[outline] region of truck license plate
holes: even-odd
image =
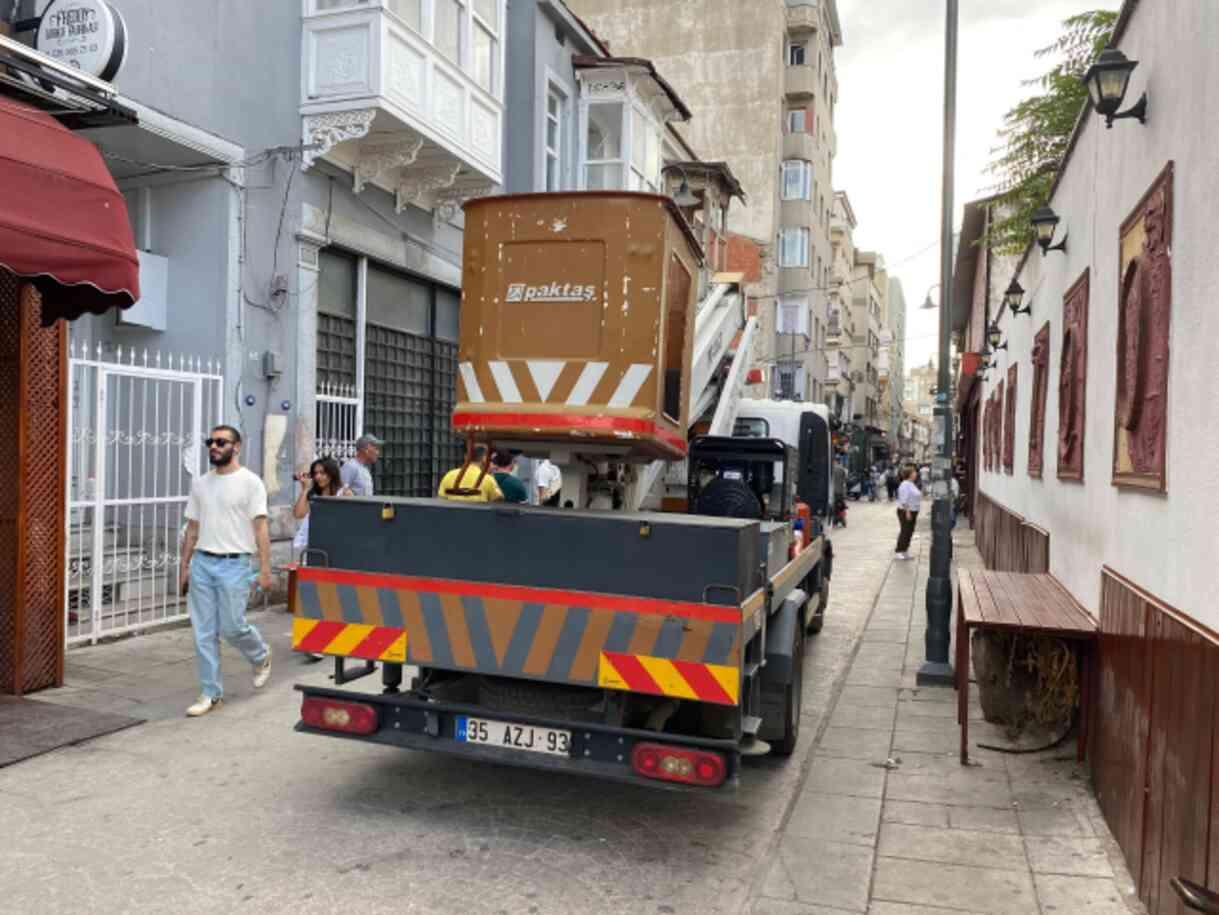
[[[456,721],[456,737],[457,741],[563,756],[570,756],[570,731],[530,726],[463,716],[459,716]]]

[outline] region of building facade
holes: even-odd
[[[855,412],[854,397],[856,383],[853,378],[853,367],[856,361],[853,340],[856,333],[852,303],[855,259],[856,255],[853,234],[857,226],[857,220],[846,191],[837,191],[834,196],[834,206],[831,225],[832,258],[828,308],[827,335],[827,355],[830,365],[827,383],[830,390],[827,400],[833,415],[843,423],[852,423]],[[861,361],[863,356],[862,350],[859,355]]]
[[[762,279],[746,289],[758,306],[762,329],[758,338],[757,361],[773,368],[764,384],[750,386],[750,395],[824,401],[831,369],[827,352],[828,298],[832,260],[830,237],[833,205],[832,168],[836,145],[833,115],[838,92],[833,53],[843,40],[835,1],[764,0],[747,5],[731,0],[701,0],[677,5],[663,0],[573,0],[571,5],[615,54],[636,54],[652,59],[690,105],[694,118],[687,136],[706,158],[727,162],[739,179],[750,204],[736,231],[764,248]]]
[[[882,334],[882,355],[880,372],[882,389],[882,413],[886,418],[885,428],[892,442],[898,442],[904,410],[905,374],[906,303],[901,281],[896,277],[890,276],[888,284],[888,293],[885,304],[884,327]]]
[[[1181,910],[1168,878],[1178,876],[1217,887],[1214,850],[1219,837],[1214,741],[1219,732],[1219,611],[1212,599],[1219,481],[1206,465],[1219,446],[1219,413],[1210,372],[1219,319],[1211,301],[1219,278],[1214,253],[1219,236],[1211,203],[1219,193],[1219,154],[1205,129],[1219,118],[1219,97],[1213,91],[1213,38],[1219,31],[1219,11],[1209,4],[1163,4],[1126,0],[1110,44],[1139,65],[1132,72],[1123,110],[1148,93],[1147,120],[1117,119],[1110,130],[1096,111],[1083,111],[1046,204],[1062,218],[1053,242],[1066,241],[1065,250],[1030,250],[1018,268],[1021,314],[988,299],[1006,343],[980,382],[986,417],[973,457],[981,466],[978,517],[983,553],[991,565],[1011,556],[1015,538],[1036,540],[1047,569],[1099,623],[1088,757],[1098,800],[1150,913]]]

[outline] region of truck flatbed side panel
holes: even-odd
[[[738,607],[745,596],[760,586],[760,522],[683,515],[559,510],[505,505],[464,504],[433,499],[402,499],[322,498],[310,503],[309,564],[362,572],[608,594]]]
[[[617,689],[729,705],[739,704],[742,611],[740,607],[583,592],[306,567],[295,571],[293,590],[293,646],[295,650],[588,687]]]

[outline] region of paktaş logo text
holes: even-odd
[[[509,285],[506,299],[507,303],[532,302],[554,303],[571,302],[588,302],[594,300],[596,293],[596,286],[556,282],[537,286],[515,283]]]

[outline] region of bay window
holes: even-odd
[[[461,51],[462,15],[465,5],[459,0],[433,0],[434,4],[433,18],[434,28],[433,43],[437,50],[455,64],[461,65]]]
[[[584,187],[589,190],[607,190],[618,189],[659,193],[661,184],[662,150],[659,128],[645,111],[624,99],[620,101],[600,101],[587,103],[584,107]]]
[[[624,102],[598,102],[589,104],[586,109],[587,127],[586,133],[585,184],[588,190],[621,189],[623,185],[623,124]]]
[[[783,200],[807,200],[812,198],[812,167],[810,163],[802,160],[788,160],[783,163]]]
[[[423,0],[388,0],[389,9],[404,22],[416,32],[422,33],[422,11]]]
[[[472,35],[472,51],[471,72],[477,84],[489,93],[495,93],[498,64],[498,35],[499,31],[498,10],[499,0],[473,0]]]
[[[785,228],[780,231],[780,267],[787,268],[809,267],[810,228]]]

